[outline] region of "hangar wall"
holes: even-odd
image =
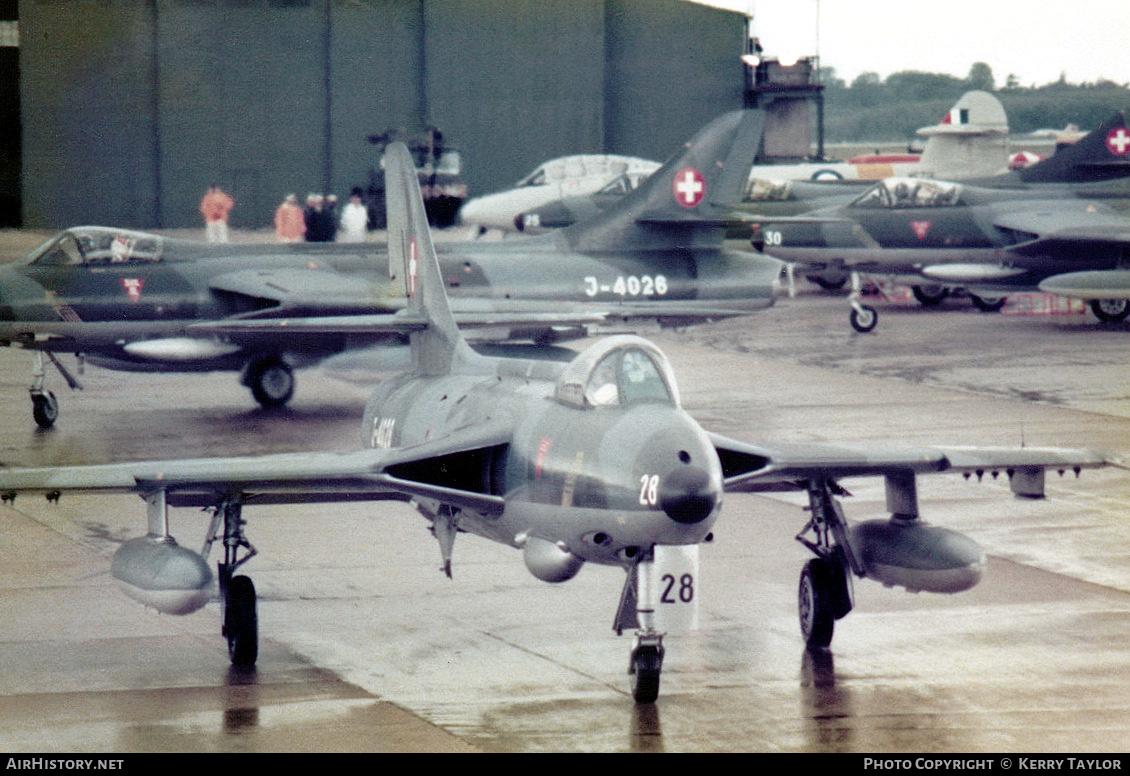
[[[742,105],[744,20],[741,15],[674,0],[109,0],[23,0],[19,7],[23,225],[43,228],[95,222],[140,228],[197,227],[199,198],[213,179],[236,197],[233,227],[266,228],[283,194],[325,190],[343,195],[366,181],[376,153],[365,137],[394,126],[416,131],[431,123],[442,128],[449,143],[463,149],[471,195],[507,186],[545,159],[569,153],[609,151],[663,159],[711,117]]]

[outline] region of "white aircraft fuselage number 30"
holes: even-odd
[[[609,293],[621,296],[659,296],[666,295],[668,291],[668,283],[666,277],[662,275],[652,276],[619,276],[612,283],[600,283],[596,277],[587,275],[584,279],[584,293],[590,297],[594,297],[601,293]]]

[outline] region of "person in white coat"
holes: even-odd
[[[349,201],[342,210],[339,233],[337,238],[339,242],[365,242],[367,231],[368,213],[366,207],[362,202],[361,189],[355,188],[351,192]]]

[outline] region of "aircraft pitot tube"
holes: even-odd
[[[131,598],[164,614],[186,615],[201,609],[212,597],[212,572],[202,556],[178,545],[170,536],[147,536],[125,542],[113,555],[112,574],[124,592]]]

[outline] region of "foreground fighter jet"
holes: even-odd
[[[405,296],[395,266],[384,272],[372,245],[282,246],[213,246],[100,227],[66,229],[20,262],[0,268],[0,340],[38,351],[31,392],[34,418],[41,427],[52,426],[58,414],[57,399],[45,386],[44,357],[52,361],[73,389],[79,383],[53,354],[74,353],[97,365],[121,370],[178,371],[236,370],[262,406],[285,405],[294,391],[293,368],[315,364],[346,349],[367,346],[391,335],[380,322],[405,307]],[[781,263],[752,253],[722,250],[721,214],[737,197],[759,144],[764,117],[760,111],[732,112],[709,124],[638,191],[598,219],[558,234],[504,242],[449,243],[443,247],[443,272],[461,325],[509,326],[516,337],[544,340],[585,335],[589,323],[654,320],[663,325],[680,325],[747,313],[772,305]],[[348,326],[314,326],[299,336],[297,329],[272,325],[257,329],[223,325],[268,319],[278,323],[305,316],[349,317]]]
[[[165,613],[185,614],[201,608],[212,596],[212,573],[204,557],[178,545],[169,534],[169,507],[202,507],[213,511],[205,552],[223,534],[218,570],[223,626],[233,664],[246,667],[258,659],[258,620],[254,584],[236,572],[255,552],[247,540],[244,506],[397,500],[410,501],[431,524],[448,575],[456,533],[466,531],[521,550],[530,573],[550,583],[570,580],[586,562],[617,566],[628,572],[613,628],[636,630],[629,668],[635,701],[649,704],[657,698],[665,646],[654,616],[664,594],[659,566],[668,548],[691,547],[710,540],[724,491],[799,490],[808,492],[812,512],[798,539],[816,555],[802,570],[799,587],[800,625],[808,648],[824,648],[831,642],[835,622],[852,609],[851,578],[856,576],[910,589],[954,593],[978,582],[986,559],[975,543],[961,534],[924,524],[919,515],[915,477],[925,473],[1007,471],[1015,494],[1043,496],[1045,467],[1062,470],[1104,465],[1102,457],[1082,451],[1051,449],[858,448],[835,445],[758,446],[705,432],[681,407],[672,369],[661,351],[641,337],[624,335],[597,341],[568,364],[487,358],[469,349],[450,311],[410,154],[399,144],[386,156],[390,252],[402,271],[409,301],[403,327],[410,332],[413,369],[380,385],[369,400],[361,427],[366,449],[353,453],[311,453],[0,471],[0,491],[7,501],[24,492],[41,492],[54,501],[64,491],[138,493],[147,503],[148,535],[124,543],[113,556],[112,573],[130,596]],[[891,519],[849,525],[842,511],[840,477],[884,476]]]
[[[878,321],[876,309],[859,303],[859,274],[886,277],[911,285],[921,304],[937,304],[955,287],[966,288],[976,306],[985,311],[1000,310],[1008,294],[1041,291],[1089,301],[1096,316],[1103,321],[1120,321],[1130,313],[1130,134],[1122,111],[1070,149],[1028,169],[983,182],[987,185],[894,177],[877,183],[849,203],[812,211],[804,216],[759,218],[753,246],[781,260],[799,263],[807,270],[854,273],[851,322],[858,332],[872,331]]]

